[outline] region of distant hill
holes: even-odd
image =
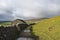
[[[0,25],[7,26],[7,25],[11,25],[11,21],[0,21]]]
[[[50,19],[48,18],[35,18],[37,19],[32,19],[26,20],[24,21],[33,22],[38,22],[45,19]]]
[[[56,16],[58,17],[54,17],[49,19],[43,20],[35,25],[33,27],[33,31],[35,35],[39,36],[40,40],[60,40],[60,16]]]
[[[46,19],[50,19],[48,18],[37,18],[33,19],[30,19],[26,21],[36,21]]]

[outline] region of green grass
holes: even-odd
[[[11,25],[11,22],[9,21],[4,22],[6,21],[2,22],[0,22],[0,25],[6,26]]]
[[[60,16],[52,18],[44,20],[43,20],[35,25],[33,27],[33,31],[35,35],[39,36],[40,40],[60,40]]]

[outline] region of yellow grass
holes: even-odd
[[[43,20],[40,22],[33,26],[33,31],[35,34],[35,35],[39,36],[40,40],[60,40],[60,16],[52,18],[44,20]]]

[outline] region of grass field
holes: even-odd
[[[0,25],[6,26],[11,25],[11,22],[9,21],[2,21],[4,22],[0,22]]]
[[[33,26],[33,31],[35,34],[35,35],[39,36],[40,40],[60,40],[60,16],[52,18],[44,20],[43,20],[40,22]]]

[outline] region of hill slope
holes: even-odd
[[[39,36],[40,40],[60,40],[60,16],[52,18],[44,20],[43,20],[39,23],[33,26],[33,31],[35,34],[35,35]]]

